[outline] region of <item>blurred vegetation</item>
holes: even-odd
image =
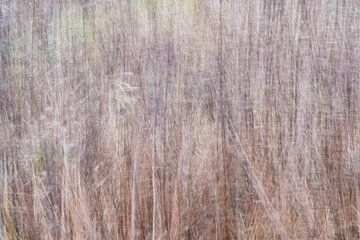
[[[282,1],[202,0],[66,0],[0,0],[0,239],[273,239],[359,239],[360,119],[360,3],[356,0]]]

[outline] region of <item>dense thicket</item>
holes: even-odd
[[[0,239],[289,239],[359,239],[360,211],[360,4],[359,0],[206,0],[101,0],[0,0]]]

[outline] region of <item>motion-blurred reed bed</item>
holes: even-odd
[[[356,0],[275,0],[271,1],[259,0],[136,0],[132,1],[98,0],[0,0],[0,239],[206,239],[359,239],[360,209],[360,79],[360,2]]]

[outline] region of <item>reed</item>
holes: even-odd
[[[357,0],[277,1],[213,0],[204,1],[194,0],[136,0],[132,1],[98,0],[67,1],[53,0],[0,0],[0,239],[8,240],[23,239],[254,239],[359,239],[360,209],[359,181],[360,167],[360,51],[360,5]]]

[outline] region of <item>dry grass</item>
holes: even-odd
[[[0,0],[0,239],[154,239],[360,239],[360,211],[360,2],[356,0],[250,0],[136,0],[132,1],[98,0]]]

